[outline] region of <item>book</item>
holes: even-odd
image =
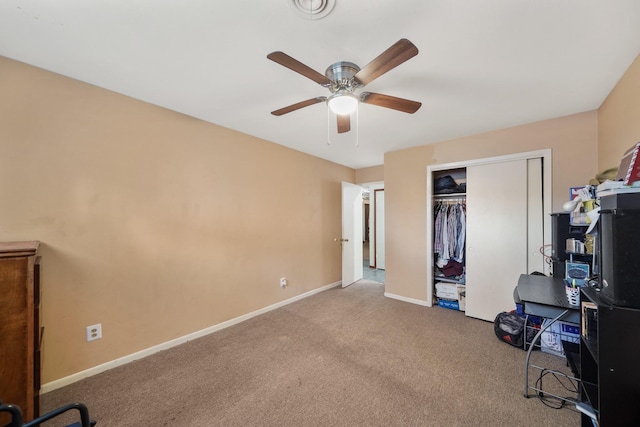
[[[640,141],[626,151],[622,158],[618,169],[617,180],[622,180],[624,185],[628,185],[632,183],[640,180],[640,158],[638,155],[640,148]]]

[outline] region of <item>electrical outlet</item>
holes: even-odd
[[[86,341],[88,342],[100,339],[102,338],[102,329],[101,324],[97,324],[86,327]]]
[[[287,285],[287,279],[285,277],[281,277],[283,278],[280,278],[280,286],[281,288],[285,288]]]

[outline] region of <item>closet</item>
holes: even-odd
[[[545,242],[544,236],[549,235],[550,224],[543,212],[550,212],[550,155],[550,150],[534,152],[470,161],[428,166],[427,174],[427,306],[437,304],[435,285],[442,281],[441,271],[444,260],[440,259],[441,244],[436,227],[436,219],[443,205],[460,205],[464,212],[464,241],[455,248],[462,256],[449,257],[460,261],[463,269],[462,277],[457,278],[459,285],[464,285],[464,302],[460,307],[469,316],[493,322],[498,313],[514,309],[513,291],[521,274],[547,270],[541,250]],[[463,192],[436,193],[436,180],[449,174]],[[460,233],[451,235],[461,238]]]
[[[466,173],[465,169],[443,171],[442,174],[435,174],[434,185],[433,208],[433,272],[435,287],[435,293],[439,298],[434,302],[441,306],[464,311],[466,290],[465,284],[466,218]]]

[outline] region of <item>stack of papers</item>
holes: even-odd
[[[596,191],[596,197],[600,197],[613,194],[631,193],[640,192],[640,181],[633,182],[631,185],[624,185],[623,181],[615,181],[607,180],[597,186]]]

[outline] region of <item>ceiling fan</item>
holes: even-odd
[[[351,128],[350,114],[356,109],[359,102],[392,109],[412,114],[420,108],[422,103],[406,99],[377,93],[367,92],[355,93],[356,89],[363,87],[382,75],[418,54],[418,49],[413,43],[406,39],[401,39],[361,69],[354,63],[343,61],[332,64],[326,70],[324,75],[280,51],[270,53],[267,58],[304,76],[327,88],[332,92],[329,97],[321,96],[305,100],[271,112],[274,116],[280,116],[299,109],[322,102],[326,102],[331,110],[336,114],[338,133],[348,132]]]

